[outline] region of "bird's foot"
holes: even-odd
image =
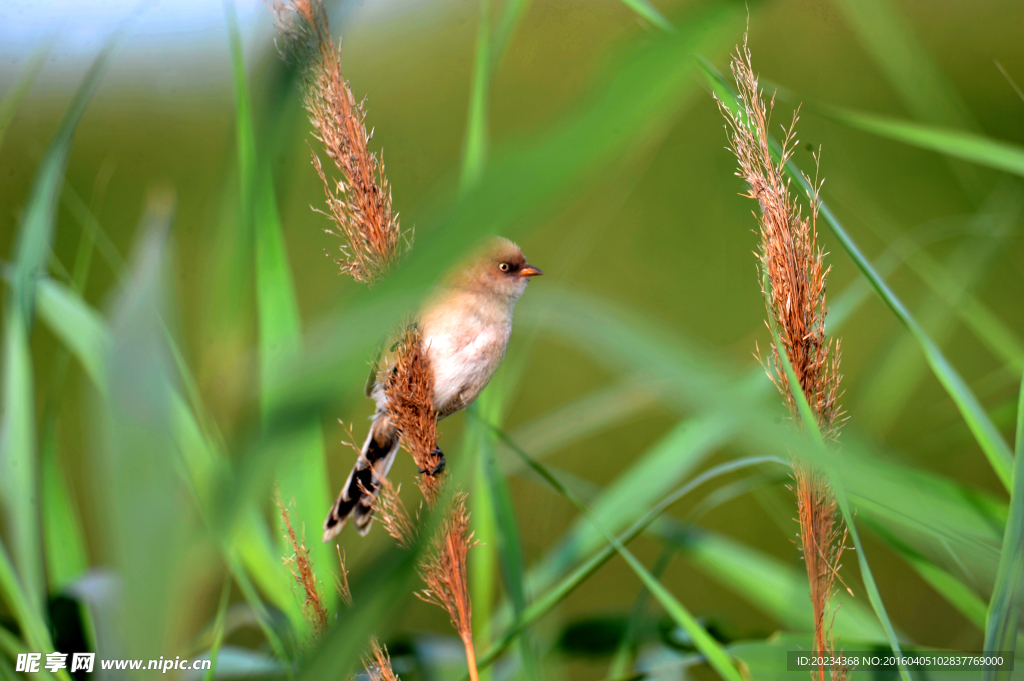
[[[440,459],[439,463],[431,469],[419,469],[419,474],[428,474],[433,477],[444,471],[446,467],[446,460],[443,451],[439,448],[435,448],[431,451],[431,455]]]

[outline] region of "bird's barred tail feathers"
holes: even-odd
[[[378,411],[358,459],[324,523],[323,542],[329,541],[341,531],[350,515],[360,535],[367,535],[373,520],[373,503],[381,484],[381,480],[386,477],[395,459],[399,446],[399,434],[385,411]]]

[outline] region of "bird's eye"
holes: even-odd
[[[499,269],[503,272],[508,272],[511,268],[510,264],[505,262],[504,262],[499,265]]]

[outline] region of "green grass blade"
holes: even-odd
[[[37,289],[37,303],[41,316],[50,330],[76,358],[96,387],[102,390],[105,384],[102,378],[105,373],[105,351],[109,342],[109,333],[104,322],[98,313],[87,305],[75,291],[49,278],[38,281]]]
[[[760,551],[713,532],[683,525],[668,518],[661,518],[652,525],[652,531],[678,547],[682,556],[710,577],[741,596],[775,619],[788,630],[814,632],[813,615],[807,595],[807,578],[804,570],[785,563]],[[886,642],[886,635],[874,614],[852,599],[839,596],[841,606],[836,610],[835,629],[846,639],[863,641]]]
[[[10,667],[2,653],[6,653],[8,658],[12,661],[17,661],[17,655],[36,651],[28,649],[25,644],[12,633],[0,626],[0,678],[12,681],[21,681],[25,676],[19,675]],[[43,666],[38,673],[44,678],[50,679],[55,678]],[[4,676],[5,671],[4,664],[9,672],[9,676]],[[65,675],[61,677],[62,681],[67,681],[66,670]]]
[[[490,33],[489,20],[490,8],[490,0],[480,0],[477,37],[466,129],[464,141],[460,185],[463,190],[477,182],[482,172],[487,149],[488,101],[491,74]]]
[[[274,197],[274,189],[267,174],[259,192],[259,206],[255,216],[257,296],[261,382],[261,408],[264,419],[268,419],[281,402],[281,396],[275,392],[276,375],[286,370],[290,360],[301,353],[301,332],[297,301]],[[296,435],[287,445],[291,454],[288,465],[278,471],[278,488],[288,504],[294,499],[296,520],[302,526],[299,530],[314,539],[309,546],[314,565],[332,565],[335,559],[330,545],[316,540],[324,516],[331,505],[324,443],[319,422],[311,424]]]
[[[959,96],[950,80],[913,33],[913,28],[891,0],[834,0],[863,46],[889,83],[895,96],[901,100],[914,118],[927,123],[980,132],[980,127],[970,111]],[[980,182],[974,169],[957,162],[950,162],[951,169],[969,197],[979,194]]]
[[[614,532],[629,525],[648,508],[687,478],[709,456],[728,441],[734,426],[734,420],[724,414],[715,417],[683,422],[677,426],[639,458],[629,469],[617,476],[615,480],[592,505],[588,514],[578,520],[549,555],[531,571],[531,583],[536,590],[553,582],[555,578],[604,543],[603,534],[595,524]]]
[[[130,656],[151,659],[160,655],[169,614],[179,595],[171,589],[181,556],[179,542],[184,539],[185,500],[177,482],[172,421],[173,392],[172,385],[173,363],[161,321],[166,298],[166,245],[175,205],[170,195],[152,194],[139,229],[138,244],[130,274],[117,293],[112,309],[106,367],[107,398],[104,403],[102,444],[97,449],[94,471],[97,489],[104,489],[108,523],[105,535],[112,538],[112,561],[123,586],[123,608],[118,617]]]
[[[301,322],[269,167],[259,170],[242,46],[232,3],[226,3],[236,98],[236,121],[239,151],[239,172],[242,190],[242,224],[250,217],[256,248],[256,284],[262,416],[266,420],[279,403],[280,398],[274,391],[275,377],[290,358],[301,352]],[[294,452],[289,465],[280,469],[278,482],[280,493],[287,504],[294,500],[298,532],[315,537],[331,501],[327,485],[328,478],[322,432],[318,424],[312,424],[286,445]],[[333,556],[329,546],[314,540],[309,547],[314,565],[332,565]],[[260,192],[252,194],[256,186]]]
[[[613,545],[606,543],[597,553],[585,560],[557,583],[532,601],[522,616],[512,623],[495,645],[477,660],[481,669],[495,662],[498,657],[523,630],[536,622],[556,606],[611,558],[617,553]],[[672,505],[704,483],[723,475],[752,466],[770,463],[786,466],[786,462],[775,457],[760,456],[728,462],[708,470],[682,486],[652,508],[621,535],[619,540],[624,544],[630,542],[642,533],[663,513]]]
[[[972,589],[937,563],[917,551],[905,542],[883,522],[869,516],[866,522],[873,532],[880,537],[914,569],[922,579],[973,624],[983,631],[985,626],[986,604]]]
[[[504,54],[509,43],[530,5],[533,0],[508,0],[505,5],[497,27],[494,33],[493,48],[492,69],[496,68]]]
[[[1012,330],[963,284],[964,276],[954,271],[915,244],[913,240],[902,237],[891,242],[889,249],[898,254],[915,274],[952,308],[955,314],[996,357],[1017,371],[1024,369],[1024,346]],[[977,216],[977,220],[986,222],[986,235],[977,241],[990,243],[993,249],[1002,249],[1013,233],[1021,212],[1021,200],[1013,191],[996,191],[986,202]],[[898,222],[867,197],[857,194],[846,185],[843,189],[850,208],[858,213],[881,239],[903,230]],[[968,224],[976,223],[973,217]]]
[[[878,293],[900,320],[911,332],[918,341],[933,372],[951,397],[1000,480],[1008,489],[1010,484],[1010,470],[1013,457],[1004,440],[969,387],[938,347],[921,327],[888,285],[877,273],[828,207],[823,201],[820,211],[847,252]],[[810,185],[791,161],[789,167],[793,176],[798,177],[801,185],[808,189]]]
[[[732,681],[744,681],[743,677],[733,663],[729,655],[721,646],[688,611],[635,557],[614,534],[607,531],[586,505],[570,490],[566,487],[541,464],[529,456],[505,436],[503,440],[514,451],[536,472],[555,489],[573,503],[593,524],[604,536],[606,540],[627,563],[675,622],[689,634],[695,645],[704,655],[711,667],[715,669],[722,678]]]
[[[478,437],[478,476],[480,484],[475,494],[481,498],[478,506],[490,505],[485,512],[493,524],[497,556],[500,562],[501,581],[516,618],[522,617],[528,603],[522,546],[515,509],[504,473],[496,460],[496,437],[484,423],[502,422],[509,382],[507,371],[494,382],[478,403],[471,407],[479,417],[472,420],[469,425]],[[537,679],[540,666],[533,639],[528,630],[520,637],[520,650],[524,673],[528,681]],[[488,629],[492,624],[489,612],[486,616]],[[490,645],[490,635],[486,643]]]
[[[3,421],[0,431],[0,490],[3,496],[6,523],[13,546],[18,572],[25,596],[32,610],[41,614],[45,591],[38,492],[35,410],[35,393],[26,319],[13,300],[9,299],[5,315],[2,375],[3,379],[2,394],[4,409]]]
[[[3,422],[0,426],[0,484],[8,525],[20,576],[31,607],[41,611],[45,586],[41,539],[34,383],[29,346],[36,291],[36,280],[44,271],[55,220],[56,206],[75,129],[103,75],[116,45],[112,40],[104,49],[89,69],[48,148],[34,179],[17,238],[13,278],[5,308],[3,348]]]
[[[40,432],[42,519],[47,579],[51,592],[60,592],[85,573],[88,568],[85,538],[73,494],[58,456],[58,413],[66,392],[65,382],[71,357],[66,347],[62,346],[54,353],[49,389],[42,412]],[[73,289],[80,292],[85,288],[91,267],[95,240],[92,230],[82,229],[72,275]],[[104,192],[109,174],[104,174],[97,182],[97,194]],[[39,303],[41,285],[37,284],[37,307]]]
[[[231,588],[231,581],[227,578],[225,581],[213,627],[214,640],[210,652],[211,667],[206,672],[203,677],[204,681],[211,681],[215,678],[219,653],[223,640],[225,628],[225,618],[230,598]]]
[[[908,20],[900,15],[891,0],[832,0],[840,9],[868,53],[889,81],[895,94],[902,99],[914,116],[919,119],[964,127],[977,127],[970,112],[960,99],[952,84],[914,34]]]
[[[38,310],[42,320],[76,358],[101,394],[106,392],[105,371],[109,332],[100,315],[87,305],[76,292],[51,279],[43,279],[38,284]],[[303,616],[293,593],[287,573],[282,569],[278,550],[264,518],[254,506],[248,511],[242,524],[224,550],[230,555],[237,551],[238,560],[250,573],[258,586],[277,608],[284,612],[296,626],[301,626]],[[226,453],[203,431],[183,397],[173,396],[175,442],[182,456],[201,505],[211,490],[217,472],[226,460]],[[194,382],[186,375],[183,380],[187,385]],[[180,356],[173,344],[170,349],[174,355]],[[253,590],[249,596],[259,601]],[[179,373],[188,367],[179,367]]]
[[[125,264],[124,259],[106,231],[102,229],[93,210],[80,196],[71,184],[65,183],[61,197],[64,206],[83,229],[83,234],[89,237],[91,245],[95,247],[109,268],[119,280],[123,277],[125,270]]]
[[[976,133],[844,109],[829,107],[820,109],[822,113],[851,127],[882,137],[1008,173],[1024,177],[1024,148],[1009,142],[993,139]]]
[[[1024,572],[1024,377],[1022,379],[1018,407],[1016,431],[1016,453],[1013,469],[1013,482],[1011,490],[1010,515],[1006,524],[996,581],[988,608],[984,645],[984,651],[1015,651],[1018,623],[1024,598],[1024,586],[1020,577]],[[1009,672],[997,672],[986,670],[984,676],[986,680],[1011,678]]]
[[[73,99],[49,145],[34,179],[17,240],[15,266],[14,299],[26,321],[30,321],[33,308],[35,279],[43,273],[54,226],[57,202],[59,198],[72,140],[79,121],[101,80],[118,45],[118,36],[107,45],[93,63],[75,94]]]
[[[4,543],[0,539],[0,595],[9,607],[11,612],[16,619],[24,637],[33,651],[50,652],[54,650],[49,631],[41,611],[32,604],[16,573],[14,565]]]
[[[232,62],[232,71],[235,97],[236,133],[236,142],[238,157],[241,200],[241,219],[243,230],[248,232],[254,206],[254,194],[257,183],[257,153],[253,119],[249,100],[241,35],[234,3],[234,0],[224,0],[224,7],[229,36],[229,44]]]
[[[464,137],[460,185],[463,191],[475,184],[481,176],[486,158],[488,143],[489,91],[492,74],[531,0],[508,0],[499,22],[498,28],[493,37],[490,27],[490,0],[480,0],[477,37],[466,129]],[[624,4],[650,23],[665,31],[674,31],[672,24],[646,0],[621,0]]]
[[[863,391],[859,413],[863,414],[863,423],[871,425],[877,433],[885,432],[897,421],[922,378],[928,375],[928,367],[918,349],[917,341],[912,335],[904,333],[900,335],[885,355],[877,362]],[[995,239],[972,239],[955,250],[950,256],[945,269],[949,277],[940,291],[934,291],[920,303],[914,317],[936,345],[941,347],[951,336],[956,329],[955,316],[950,314],[949,308],[959,309],[970,288],[979,286],[1001,244]]]
[[[1008,446],[967,384],[905,306],[875,269],[846,231],[826,202],[820,201],[820,213],[847,253],[883,300],[917,340],[934,374],[954,402],[996,474],[1006,488],[1010,488],[1013,456]],[[709,85],[720,99],[731,107],[737,106],[735,96],[731,88],[706,62],[702,62],[702,71]],[[785,167],[793,179],[806,191],[812,191],[811,184],[791,159]],[[778,152],[778,144],[772,138],[771,142],[774,152]]]
[[[473,493],[470,497],[473,538],[480,543],[473,551],[469,560],[469,583],[471,600],[473,604],[473,634],[474,646],[483,649],[491,645],[494,630],[492,615],[499,582],[498,574],[501,572],[497,545],[498,530],[495,518],[495,504],[487,476],[485,458],[491,456],[484,441],[488,434],[478,425],[470,426],[465,430],[463,452],[467,459],[475,459],[473,487]],[[481,671],[481,679],[488,681],[492,678],[491,669]]]
[[[663,31],[670,32],[675,30],[672,24],[647,0],[620,0],[624,5],[632,10],[639,16],[654,26]]]
[[[88,570],[88,562],[83,529],[79,520],[79,515],[74,507],[65,471],[57,459],[55,438],[50,437],[43,448],[41,463],[41,483],[43,532],[48,582],[52,591],[58,592],[78,578]]]
[[[608,371],[642,371],[659,374],[670,388],[663,393],[662,405],[680,414],[705,416],[720,411],[739,419],[734,442],[755,454],[770,445],[777,451],[800,452],[827,465],[831,461],[785,424],[777,422],[777,413],[762,406],[765,382],[759,371],[737,380],[734,372],[681,342],[675,335],[642,316],[581,293],[557,289],[550,281],[546,288],[531,295],[555,306],[559,313],[536,319],[525,308],[516,319],[520,327],[541,324],[551,337],[579,350]],[[844,436],[843,479],[859,509],[877,514],[885,522],[898,525],[914,537],[932,542],[956,542],[961,549],[980,554],[983,561],[988,550],[994,556],[1000,539],[992,527],[1003,527],[998,512],[991,512],[992,500],[936,477],[894,463],[894,454],[857,441],[852,435]]]

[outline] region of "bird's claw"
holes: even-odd
[[[439,457],[440,459],[439,463],[431,469],[424,468],[418,470],[420,474],[428,474],[433,477],[444,471],[446,467],[446,460],[443,451],[439,448],[434,448],[430,454],[436,458]]]

